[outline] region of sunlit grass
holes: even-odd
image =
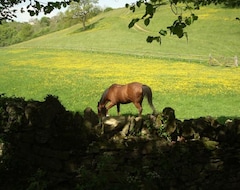
[[[181,39],[173,35],[168,32],[168,36],[162,37],[162,44],[154,43],[146,43],[146,39],[148,35],[153,36],[157,36],[160,29],[165,29],[173,23],[178,17],[172,13],[170,5],[166,5],[159,8],[148,26],[145,26],[143,19],[137,23],[139,27],[128,28],[128,25],[133,18],[142,17],[145,11],[143,7],[132,13],[129,9],[123,8],[103,13],[89,20],[87,24],[88,30],[84,31],[81,24],[79,24],[63,30],[15,45],[14,46],[19,48],[32,48],[57,49],[72,50],[70,49],[89,51],[124,54],[130,55],[140,55],[144,56],[148,55],[160,58],[165,57],[173,59],[180,57],[187,60],[202,60],[207,61],[209,54],[217,58],[221,56],[226,57],[230,57],[239,56],[240,52],[239,45],[240,45],[239,34],[239,26],[238,21],[234,18],[239,17],[239,9],[229,9],[218,6],[211,6],[203,7],[199,10],[193,10],[193,13],[199,16],[199,19],[190,26],[185,28],[185,31],[188,32],[188,41],[185,37]],[[187,11],[182,17],[189,16],[191,13]]]
[[[173,62],[162,60],[112,54],[101,54],[76,51],[57,50],[11,49],[1,49],[0,54],[1,58],[0,63],[0,93],[5,93],[9,96],[13,95],[23,97],[27,99],[35,99],[42,100],[48,94],[57,95],[67,109],[75,111],[82,111],[87,107],[92,107],[96,112],[96,106],[104,90],[113,83],[118,83],[125,84],[129,82],[136,81],[149,85],[153,91],[153,101],[158,111],[160,111],[166,106],[171,106],[176,109],[176,114],[181,118],[197,117],[202,115],[223,116],[240,116],[240,108],[237,106],[240,93],[240,85],[239,68],[231,67],[213,67],[205,64],[187,63],[177,61]],[[137,110],[130,104],[121,106],[121,113],[128,113],[137,114]],[[144,100],[144,114],[151,112],[150,108]],[[116,115],[116,110],[114,107],[110,113]]]

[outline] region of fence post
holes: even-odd
[[[237,68],[238,66],[238,59],[236,55],[234,58],[234,64]]]

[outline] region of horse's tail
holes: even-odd
[[[156,110],[152,102],[152,91],[150,87],[146,85],[142,85],[143,96],[146,96],[149,104],[152,110],[153,110],[153,114],[157,113],[156,112]]]

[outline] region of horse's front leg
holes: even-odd
[[[108,115],[108,110],[114,106],[117,105],[111,102],[110,103],[107,108],[107,111],[106,115]]]
[[[117,103],[117,113],[119,117],[120,114],[120,103]]]

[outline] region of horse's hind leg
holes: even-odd
[[[142,112],[143,108],[142,110],[142,105],[143,104],[134,102],[135,107],[137,108],[139,112],[139,116],[141,116]]]

